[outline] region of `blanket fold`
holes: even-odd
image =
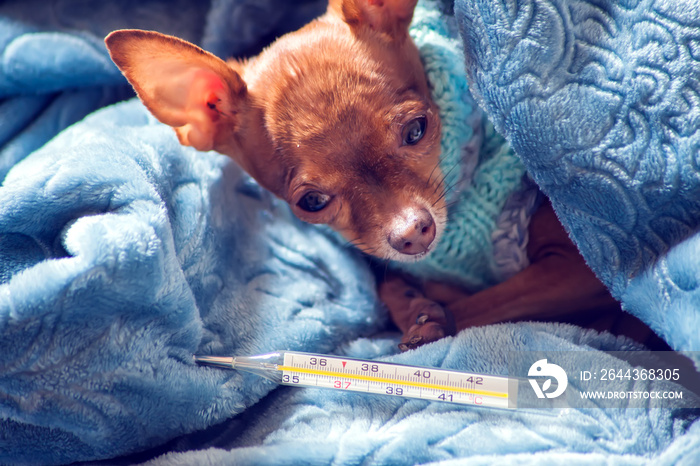
[[[245,409],[272,388],[271,384],[254,377],[194,367],[191,356],[198,351],[222,354],[266,352],[279,348],[326,351],[349,338],[378,328],[386,319],[377,309],[370,272],[360,261],[322,233],[295,220],[286,208],[258,187],[224,156],[200,153],[180,146],[171,130],[155,121],[137,100],[100,111],[67,131],[11,169],[0,190],[0,238],[3,246],[0,293],[2,345],[2,417],[13,422],[2,423],[5,460],[63,462],[109,456],[157,444],[173,436],[208,426]],[[64,433],[53,442],[45,439],[36,449],[27,447],[26,436],[36,430],[51,429]]]
[[[497,129],[504,133],[542,190],[549,196],[559,217],[590,266],[628,310],[645,321],[676,350],[697,350],[700,346],[696,324],[700,318],[695,282],[700,273],[694,247],[700,222],[700,179],[695,158],[700,140],[700,108],[695,104],[700,82],[700,61],[696,52],[700,13],[694,0],[657,0],[650,2],[631,2],[576,0],[505,2],[456,0],[456,12],[465,44],[465,55],[473,93],[492,118]]]

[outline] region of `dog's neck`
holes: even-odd
[[[439,108],[442,125],[441,169],[444,175],[449,208],[448,223],[442,238],[431,254],[416,263],[393,263],[397,267],[421,278],[454,283],[476,290],[490,286],[506,278],[498,262],[499,248],[496,238],[499,230],[504,228],[502,214],[510,196],[522,189],[525,169],[504,139],[494,131],[492,126],[469,92],[461,43],[449,21],[431,0],[421,0],[415,11],[410,33],[420,52],[432,91],[432,97]],[[526,238],[515,238],[507,248],[514,247],[524,249]],[[509,264],[510,269],[528,266],[526,258],[522,264]],[[519,230],[527,230],[526,224],[517,226]],[[525,211],[530,210],[527,202],[521,207]]]

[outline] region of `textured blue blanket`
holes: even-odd
[[[457,0],[456,9],[464,39],[468,71],[473,83],[472,92],[490,115],[499,131],[505,134],[555,208],[590,266],[630,311],[641,318],[678,350],[700,349],[700,245],[700,174],[697,157],[700,140],[700,6],[696,0],[657,0],[653,1],[583,0],[523,1]]]
[[[55,464],[114,457],[151,448],[147,453],[109,462],[134,463],[151,457],[151,464],[410,464],[434,462],[475,464],[541,462],[696,464],[700,450],[700,431],[695,410],[621,410],[579,409],[555,418],[306,389],[277,388],[256,376],[195,367],[191,353],[252,354],[277,349],[329,352],[499,374],[507,372],[505,350],[599,351],[637,348],[627,340],[563,325],[520,323],[477,328],[396,357],[394,336],[376,337],[388,325],[375,296],[372,277],[361,260],[322,232],[295,220],[284,205],[259,188],[226,157],[185,148],[134,99],[85,115],[128,95],[128,89],[100,41],[112,29],[129,26],[161,30],[199,43],[220,55],[253,53],[267,41],[323,10],[325,2],[214,0],[210,2],[121,0],[87,8],[83,0],[3,2],[0,11],[0,207],[0,462]],[[697,153],[700,8],[690,0],[646,1],[457,1],[474,92],[550,196],[587,259],[626,306],[678,349],[698,350],[697,244]]]

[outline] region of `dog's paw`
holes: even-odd
[[[456,333],[455,320],[451,312],[436,302],[426,297],[423,291],[420,287],[410,283],[405,279],[397,275],[390,275],[378,285],[380,297],[388,309],[394,322],[404,334],[399,347],[402,352]]]
[[[435,302],[422,297],[417,297],[411,300],[408,311],[411,314],[415,315],[415,322],[404,335],[401,342],[398,346],[401,351],[407,351],[456,333],[455,321],[452,313]]]

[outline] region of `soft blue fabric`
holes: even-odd
[[[313,11],[322,11],[324,2],[247,1],[173,2],[164,0],[103,2],[18,0],[0,5],[0,168],[0,463],[56,464],[113,457],[155,447],[140,455],[112,460],[129,464],[153,457],[153,464],[299,464],[531,463],[696,464],[700,458],[700,432],[695,411],[658,409],[646,411],[575,410],[560,418],[476,410],[448,405],[325,391],[278,388],[255,376],[194,366],[191,353],[252,354],[275,349],[339,352],[360,357],[389,357],[402,362],[504,374],[508,349],[591,350],[635,349],[629,341],[568,326],[520,323],[474,329],[396,357],[396,336],[378,337],[375,332],[387,329],[386,318],[374,295],[373,280],[362,261],[320,231],[293,219],[286,206],[258,188],[226,157],[180,147],[171,129],[157,123],[136,100],[103,109],[49,139],[90,111],[122,97],[128,88],[108,59],[100,38],[111,29],[129,26],[159,29],[208,45],[220,55],[248,53]],[[627,302],[642,308],[647,302],[667,304],[638,313],[673,343],[685,336],[684,348],[697,349],[693,278],[695,251],[692,238],[628,279]],[[497,78],[490,83],[492,95],[505,102],[509,93],[495,94],[510,81]],[[509,3],[478,4],[484,16]],[[488,26],[477,35],[484,40],[504,30]],[[692,35],[695,9],[679,31]],[[575,22],[568,21],[552,33],[570,34]],[[634,45],[632,31],[614,34]],[[531,32],[525,27],[508,36],[514,40]],[[499,119],[497,107],[484,98],[485,107]],[[568,67],[569,77],[574,81],[580,70]],[[254,8],[253,23],[241,12]],[[695,51],[694,40],[685,40],[686,50]],[[501,37],[491,47],[509,43]],[[576,354],[566,364],[576,368]],[[672,24],[673,13],[661,15]],[[485,74],[474,79],[484,85]]]
[[[0,190],[0,278],[0,324],[1,344],[0,462],[23,459],[43,463],[107,457],[158,444],[163,440],[217,423],[247,408],[273,387],[263,379],[238,373],[200,370],[192,363],[191,354],[253,354],[284,348],[324,352],[353,337],[380,329],[386,317],[377,310],[372,276],[359,259],[316,230],[294,219],[285,205],[257,187],[228,158],[215,154],[203,154],[180,146],[171,129],[157,123],[137,100],[99,111],[64,133],[11,169]]]
[[[656,465],[698,464],[700,457],[700,424],[692,422],[697,414],[687,410],[657,409],[651,403],[647,409],[599,409],[594,401],[586,408],[566,411],[555,417],[527,412],[512,412],[464,407],[448,404],[311,389],[297,389],[285,387],[277,391],[258,405],[253,416],[242,416],[210,430],[209,435],[183,439],[175,444],[176,453],[166,453],[145,463],[151,466],[183,466],[193,464],[278,465],[316,464],[359,465],[363,464],[394,465],[434,464],[447,465],[599,464]],[[415,351],[391,357],[389,361],[437,367],[464,369],[493,374],[508,373],[507,359],[499,348],[515,351],[549,350],[572,351],[569,361],[560,363],[573,373],[577,368],[577,351],[639,350],[629,340],[565,325],[522,323],[497,325],[470,329]],[[397,342],[376,338],[371,340],[362,339],[342,348],[349,356],[375,359]],[[601,364],[625,370],[627,364],[599,352]],[[642,383],[637,388],[652,389],[660,385]],[[624,381],[617,385],[622,390],[634,389]]]
[[[465,42],[468,74],[473,82],[472,91],[493,120],[497,129],[504,133],[554,207],[590,266],[629,310],[657,331],[676,350],[700,350],[700,255],[698,231],[700,224],[700,171],[697,164],[700,139],[700,4],[695,0],[507,0],[458,0],[455,7]]]

